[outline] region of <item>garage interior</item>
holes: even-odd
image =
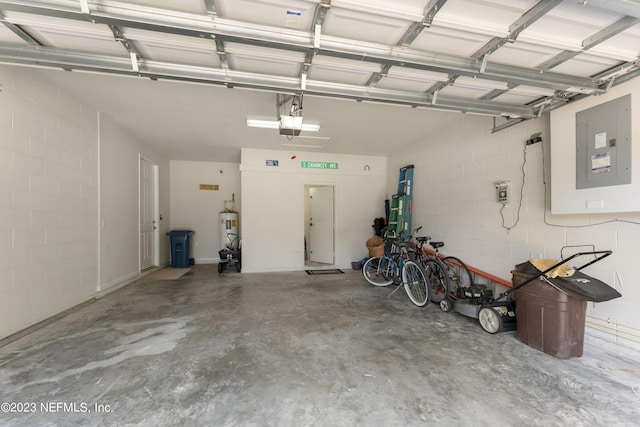
[[[2,402],[14,402],[14,411],[2,411],[2,425],[64,424],[101,425],[370,425],[452,424],[457,425],[635,425],[640,417],[637,403],[640,396],[640,275],[635,268],[640,234],[640,156],[635,125],[640,118],[640,5],[624,0],[513,1],[417,0],[390,2],[272,0],[113,1],[109,0],[0,1],[0,122],[2,282],[0,289],[0,374]],[[445,245],[440,252],[460,258],[482,274],[509,282],[514,265],[536,258],[563,258],[563,251],[611,250],[613,255],[585,270],[622,293],[621,299],[587,305],[584,356],[563,361],[518,342],[513,332],[487,335],[473,319],[442,311],[434,304],[416,308],[403,293],[370,286],[351,264],[366,257],[373,219],[385,216],[384,202],[396,192],[400,167],[415,165],[412,224]],[[239,214],[243,271],[216,272],[222,235],[218,217],[229,206]],[[595,148],[607,156],[589,153],[592,163],[580,170],[579,119],[592,110],[620,126],[628,115],[628,135],[596,131]],[[192,229],[190,272],[170,280],[149,280],[153,273],[170,269],[170,230]],[[320,246],[310,237],[310,194],[327,188],[332,222]],[[303,272],[310,266],[343,270],[344,274],[309,276]],[[497,202],[496,184],[508,185],[509,202]],[[611,114],[611,103],[629,96],[629,107]],[[303,121],[299,135],[286,119]],[[251,127],[257,121],[272,128]]]

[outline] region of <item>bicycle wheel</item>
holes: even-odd
[[[393,281],[394,276],[397,269],[397,265],[394,261],[387,257],[372,257],[367,260],[363,266],[362,271],[363,276],[367,282],[375,286],[385,286],[390,285]]]
[[[410,300],[417,306],[424,306],[429,299],[429,288],[427,285],[426,273],[420,265],[413,261],[406,260],[402,269],[402,281],[406,292]]]
[[[449,278],[447,274],[445,265],[440,260],[434,259],[427,259],[423,265],[424,270],[426,274],[427,282],[430,292],[430,297],[431,301],[438,303],[449,295],[450,283]]]
[[[442,259],[446,267],[448,276],[450,280],[450,291],[449,296],[455,299],[460,298],[460,291],[458,290],[469,287],[473,284],[472,274],[462,260],[456,257],[449,256]]]

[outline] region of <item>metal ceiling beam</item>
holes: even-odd
[[[295,94],[299,94],[299,78],[285,77],[185,65],[146,60],[141,64],[138,72],[132,72],[128,58],[92,54],[76,51],[70,51],[45,47],[32,47],[0,46],[0,62],[10,64],[38,64],[39,66],[140,76],[156,79],[167,79],[242,87]],[[309,80],[305,94],[398,104],[414,106],[430,107],[432,103],[432,96],[428,94],[401,91]],[[440,96],[438,100],[438,108],[463,112],[528,117],[535,117],[533,108],[514,105],[453,97]]]
[[[637,18],[629,16],[625,16],[617,21],[586,39],[582,43],[582,49],[587,50],[595,46],[624,31],[640,22],[640,18]]]
[[[426,6],[424,10],[424,17],[422,22],[421,22],[424,27],[429,27],[431,26],[436,15],[442,8],[444,4],[445,4],[447,0],[431,0]]]
[[[511,24],[509,29],[510,33],[506,38],[509,43],[515,41],[519,34],[550,11],[564,1],[562,0],[542,0],[525,12],[521,17]]]
[[[528,119],[520,118],[507,118],[505,123],[503,123],[499,125],[497,123],[497,119],[495,116],[493,121],[494,125],[491,131],[491,133],[495,133],[504,130],[520,123],[526,120]]]
[[[432,94],[441,90],[450,85],[453,85],[455,82],[460,76],[456,75],[450,75],[448,79],[448,80],[436,83],[426,91],[424,92],[428,93]]]
[[[560,53],[539,65],[538,68],[544,70],[549,70],[571,59],[633,26],[639,23],[640,19],[632,16],[624,16],[624,17],[582,41],[582,49],[578,51],[572,51],[566,50]],[[600,82],[600,89],[606,92],[614,84],[616,79],[621,76],[625,76],[638,68],[638,61],[619,65],[605,72],[603,72],[591,77]],[[549,111],[565,104],[570,101],[578,100],[587,95],[583,94],[568,93],[565,91],[558,91],[552,96],[543,98],[535,103],[539,116],[543,111]]]
[[[315,55],[317,52],[320,34],[321,36],[322,27],[328,11],[331,6],[331,0],[321,0],[319,4],[316,7],[311,27],[311,30],[314,35],[314,49],[305,53],[305,57],[304,61],[300,67],[300,70],[298,74],[300,81],[300,89],[301,93],[305,91],[309,72]]]
[[[557,90],[564,90],[574,87],[578,87],[598,91],[598,82],[592,79],[551,72],[540,73],[540,70],[495,63],[487,63],[484,73],[480,73],[481,61],[476,59],[422,51],[405,47],[392,46],[350,41],[328,36],[323,39],[323,47],[318,53],[329,56],[368,62],[398,66],[414,69],[447,73],[517,84],[523,84]]]
[[[511,24],[509,29],[510,33],[505,38],[497,37],[493,38],[477,51],[471,55],[471,59],[482,60],[479,71],[482,74],[486,72],[489,56],[508,42],[514,42],[520,33],[563,1],[564,0],[542,0],[528,10],[519,18]],[[436,93],[448,85],[452,85],[459,76],[449,76],[448,81],[438,83],[429,89],[427,93]],[[489,98],[483,97],[482,100],[490,100],[506,92],[506,89],[499,92],[495,90],[489,93]],[[511,84],[509,86],[516,86],[519,84]]]
[[[229,64],[223,40],[215,39],[216,48],[216,52],[222,69],[229,70]],[[216,0],[204,0],[207,13],[211,18],[216,18],[218,14],[217,11]]]
[[[137,49],[132,41],[128,40],[120,28],[114,25],[109,25],[109,29],[110,28],[116,41],[121,43],[127,50],[127,51],[131,53],[135,53],[140,56],[139,50]]]
[[[525,12],[521,17],[511,24],[509,29],[510,33],[504,38],[497,37],[492,39],[484,46],[471,56],[475,58],[482,58],[484,55],[493,53],[508,42],[514,42],[522,31],[538,20],[551,10],[564,1],[562,0],[542,0]]]
[[[265,26],[217,18],[213,20],[206,16],[183,13],[172,15],[160,14],[160,9],[118,4],[118,8],[104,6],[99,10],[92,11],[91,15],[82,14],[75,9],[49,5],[27,0],[0,1],[0,10],[12,10],[35,14],[107,24],[196,37],[200,38],[204,37],[300,52],[314,52],[314,34],[309,32]],[[555,90],[565,90],[575,87],[599,91],[598,82],[592,79],[551,72],[540,73],[538,70],[501,64],[488,63],[482,75],[478,74],[481,65],[477,59],[421,51],[405,47],[362,42],[322,35],[321,47],[317,54],[402,67],[484,78],[518,84],[523,84],[542,87]]]
[[[634,0],[592,0],[584,1],[579,2],[586,8],[595,8],[612,12],[614,12],[621,15],[632,16],[640,18],[640,3]]]
[[[4,26],[10,30],[24,41],[33,46],[42,46],[42,44],[31,35],[21,26],[10,22],[6,20],[5,16],[0,11],[0,21]]]
[[[331,0],[321,0],[319,4],[316,7],[311,27],[311,30],[314,35],[314,51],[306,53],[304,63],[300,66],[299,76],[301,80],[301,89],[303,92],[306,88],[306,81],[309,70],[310,70],[314,55],[318,52],[315,46],[315,35],[320,35],[322,26],[326,18],[327,13],[331,6]]]
[[[315,26],[318,25],[322,26],[326,18],[327,13],[331,6],[331,0],[321,0],[319,4],[316,7],[316,8],[313,20],[312,29],[315,29]]]
[[[634,17],[626,16],[608,26],[582,41],[582,49],[577,51],[572,51],[566,50],[539,65],[538,68],[545,70],[551,69],[577,56],[587,50],[603,42],[633,26],[639,23],[640,19]]]
[[[447,0],[431,0],[424,9],[422,21],[417,22],[413,22],[405,32],[397,44],[399,46],[407,46],[411,44],[424,29],[431,26],[436,14],[438,13]]]
[[[494,89],[489,92],[479,99],[488,101],[496,98],[503,94],[508,92],[508,89]]]
[[[121,43],[129,53],[132,69],[137,72],[139,69],[139,60],[142,56],[139,51],[135,46],[133,42],[127,39],[119,27],[112,25],[108,25],[112,32],[115,40]]]
[[[423,18],[421,22],[413,22],[405,32],[404,34],[396,44],[396,46],[409,46],[426,27],[430,27],[435,16],[447,0],[431,0],[424,9]],[[383,64],[380,72],[373,73],[365,85],[377,85],[380,80],[388,75],[388,72],[391,67],[391,64]]]
[[[621,78],[625,76],[629,73],[634,72],[640,68],[640,57],[634,61],[629,62],[622,64],[617,65],[594,76],[593,77],[603,81],[607,81],[611,79],[617,79]]]
[[[425,27],[421,22],[413,22],[408,28],[398,42],[397,45],[402,46],[409,46],[417,37],[421,33]]]
[[[544,70],[548,70],[553,68],[560,64],[565,62],[573,58],[581,53],[580,51],[571,51],[565,50],[556,55],[548,60],[538,65],[537,68]]]
[[[33,46],[44,46],[19,25],[13,24],[7,21],[2,20],[2,24],[10,30],[24,41]]]
[[[582,51],[564,51],[550,59],[539,65],[538,68],[544,70],[548,70],[577,56],[582,52],[591,48],[637,24],[640,20],[634,17],[626,16],[584,40],[582,41]],[[511,32],[516,31],[520,32],[532,22],[525,19],[530,12],[535,12],[535,15],[528,17],[537,19],[557,5],[552,2],[542,1],[535,6],[520,19],[510,27]],[[495,90],[481,98],[487,100],[493,99],[507,91],[501,91]],[[480,57],[495,50],[489,51],[487,46],[474,54],[475,57]],[[605,78],[608,74],[602,73],[601,75],[592,77],[598,80]],[[547,100],[554,97],[548,97]],[[601,88],[606,87],[601,85]]]
[[[213,16],[217,16],[217,9],[216,5],[215,0],[204,0],[206,10],[208,15]]]
[[[373,73],[369,79],[365,84],[365,86],[373,86],[377,85],[378,82],[388,75],[388,72],[391,67],[390,65],[383,65],[380,72],[377,72]]]
[[[216,52],[218,56],[221,66],[221,68],[225,69],[229,69],[229,65],[227,56],[224,44],[221,40],[215,40],[216,48]]]

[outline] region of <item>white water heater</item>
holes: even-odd
[[[239,247],[240,237],[238,233],[238,213],[234,212],[220,212],[221,249],[238,249]]]

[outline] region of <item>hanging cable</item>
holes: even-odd
[[[507,204],[503,204],[500,210],[500,214],[502,221],[502,227],[508,231],[516,227],[520,219],[520,213],[522,205],[523,197],[524,186],[525,184],[526,172],[525,168],[527,160],[527,146],[525,145],[523,161],[522,166],[522,181],[520,189],[520,194],[519,203],[516,216],[516,220],[512,226],[508,227],[505,224],[505,220],[503,211]]]

